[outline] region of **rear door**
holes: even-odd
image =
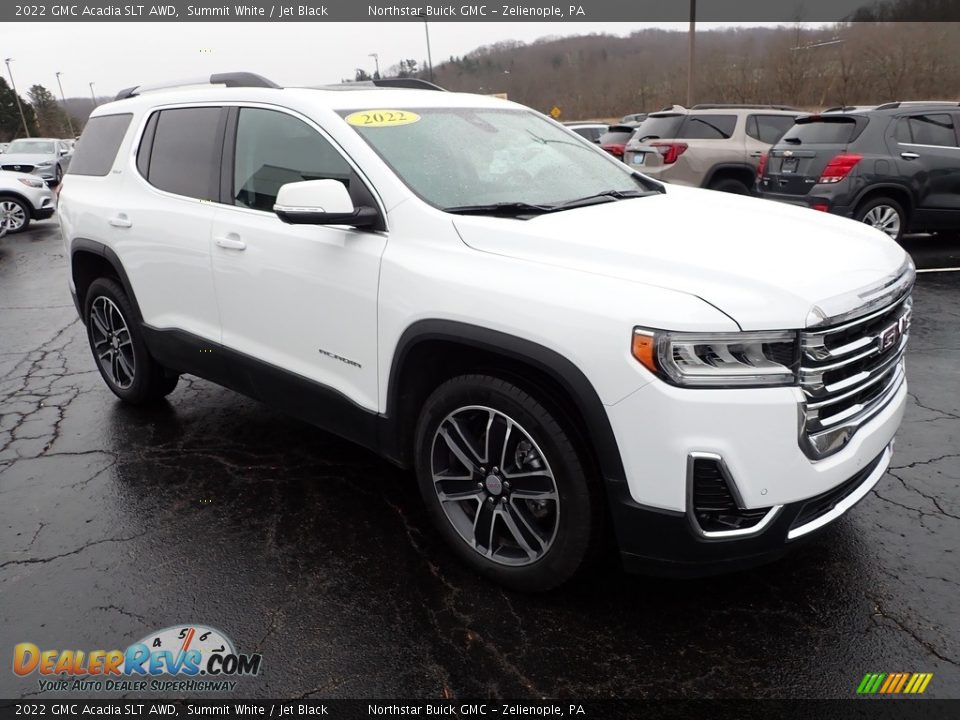
[[[917,192],[917,209],[938,215],[960,211],[960,147],[958,147],[957,114],[946,112],[928,112],[907,115],[897,119],[894,135],[898,168],[902,176],[908,179]]]
[[[815,185],[829,161],[839,154],[846,152],[849,145],[860,133],[868,120],[863,116],[838,115],[798,117],[794,124],[770,151],[765,172],[760,182],[760,191],[765,192],[806,196]]]

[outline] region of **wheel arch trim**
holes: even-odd
[[[429,319],[418,321],[408,326],[397,341],[391,362],[387,386],[385,416],[391,419],[391,438],[383,438],[383,446],[401,454],[399,409],[401,388],[398,383],[410,354],[421,342],[440,341],[478,349],[516,362],[520,362],[546,374],[566,392],[581,416],[590,443],[598,461],[604,480],[626,482],[626,477],[617,442],[605,408],[594,386],[582,371],[571,361],[559,353],[536,342],[507,333],[453,320]]]
[[[133,308],[136,322],[142,324],[143,320],[141,311],[128,276],[119,257],[113,249],[102,243],[85,238],[75,238],[70,242],[71,276],[76,284],[76,255],[80,253],[87,253],[99,256],[105,260],[114,270]],[[78,309],[82,321],[86,323],[82,309],[87,299],[78,295],[77,300]]]

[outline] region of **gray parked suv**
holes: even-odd
[[[52,184],[58,184],[69,166],[73,151],[64,140],[53,138],[23,138],[12,141],[0,160],[0,170],[33,174]]]
[[[674,106],[667,110],[651,114],[640,125],[627,144],[623,156],[624,162],[641,172],[662,181],[747,195],[753,189],[758,161],[780,137],[790,128],[801,111],[783,106],[729,105],[697,105],[690,109]]]

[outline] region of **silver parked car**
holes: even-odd
[[[73,151],[63,140],[54,138],[22,138],[12,141],[0,161],[0,169],[15,172],[31,173],[53,184],[59,183],[68,167]]]
[[[0,171],[0,234],[7,232],[14,233],[25,229],[32,220],[46,219],[53,215],[56,207],[56,198],[46,182],[34,175],[16,172]]]

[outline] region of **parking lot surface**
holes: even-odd
[[[624,575],[612,559],[587,577],[547,595],[530,596],[508,593],[477,578],[456,561],[427,522],[413,477],[359,448],[204,381],[185,376],[166,404],[145,411],[124,406],[109,392],[96,371],[66,285],[67,262],[53,221],[0,240],[0,652],[9,659],[16,642],[32,642],[43,648],[121,649],[156,629],[197,622],[223,630],[242,652],[264,654],[261,675],[242,680],[235,697],[663,697],[851,697],[866,672],[933,672],[927,696],[960,698],[960,272],[932,272],[919,276],[907,366],[911,396],[890,471],[873,493],[828,532],[774,565],[722,578],[682,581]],[[960,267],[960,239],[910,238],[909,247],[921,268]],[[16,678],[7,667],[0,671],[0,698],[37,693],[37,676]]]

